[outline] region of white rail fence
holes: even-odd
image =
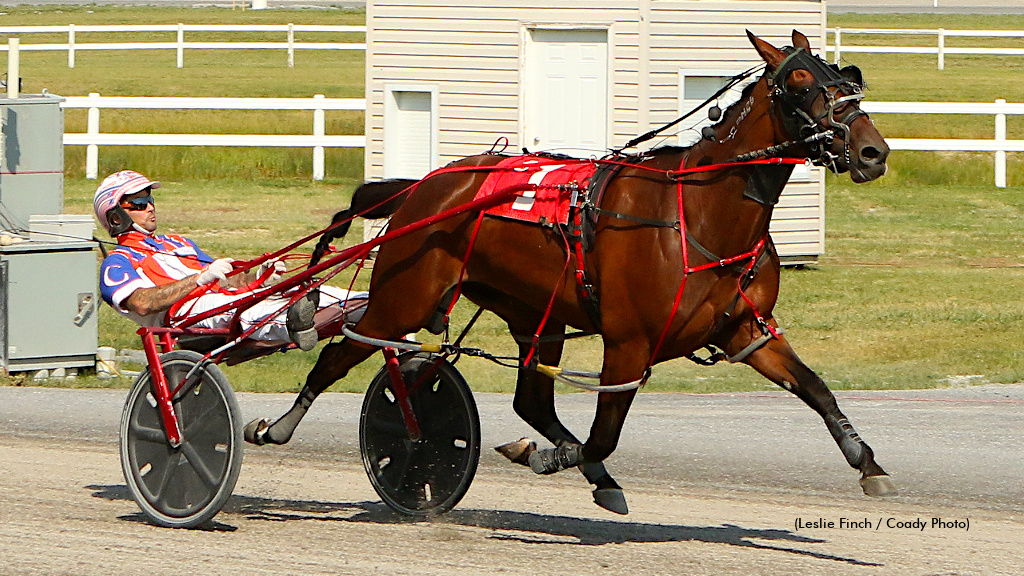
[[[995,185],[1004,189],[1007,185],[1006,172],[1007,152],[1024,152],[1024,140],[1007,140],[1006,119],[1007,115],[1024,115],[1024,104],[1008,103],[1002,99],[998,99],[993,103],[927,102],[880,102],[866,101],[862,102],[862,109],[873,115],[890,113],[897,114],[972,114],[993,115],[995,120],[994,139],[927,139],[885,138],[891,150],[920,151],[960,151],[995,152]]]
[[[84,50],[175,50],[177,54],[177,68],[184,67],[184,49],[286,49],[288,53],[288,66],[294,66],[294,53],[296,49],[317,50],[354,50],[365,51],[365,44],[345,41],[329,42],[296,42],[294,33],[366,33],[366,26],[294,25],[188,25],[180,23],[176,25],[120,25],[0,26],[0,36],[7,36],[42,33],[67,35],[67,43],[22,44],[21,49],[32,51],[68,51],[68,68],[74,68],[76,52]],[[1024,38],[1024,31],[1000,30],[892,29],[852,28],[830,28],[834,43],[824,49],[833,53],[833,61],[839,63],[843,53],[884,53],[937,54],[938,70],[944,70],[945,54],[1024,55],[1024,48],[992,47],[945,47],[947,37],[1000,38]],[[863,46],[844,44],[844,36],[862,35],[936,36],[936,46]],[[177,34],[174,41],[152,42],[98,42],[76,43],[76,33],[137,33],[141,32]],[[194,33],[226,32],[261,33],[286,33],[286,41],[271,42],[185,41],[185,32]],[[7,48],[0,45],[0,52]]]
[[[67,97],[62,106],[66,109],[88,109],[86,133],[65,133],[64,145],[87,145],[86,178],[97,179],[99,146],[225,146],[248,147],[304,147],[313,149],[313,178],[321,181],[324,177],[325,147],[366,147],[365,135],[325,135],[325,112],[339,110],[366,111],[366,100],[354,98],[325,98],[322,94],[309,98],[193,98],[171,97],[104,97],[94,93],[86,97]],[[158,134],[100,133],[100,109],[180,109],[237,110],[313,110],[312,134],[297,135],[189,134]],[[1007,140],[1006,120],[1008,115],[1024,115],[1024,104],[1007,102],[1000,99],[992,103],[928,102],[862,102],[863,109],[871,114],[972,114],[993,115],[995,123],[993,139],[917,139],[892,137],[886,139],[891,149],[907,151],[960,151],[991,152],[995,154],[995,186],[1006,187],[1007,152],[1024,152],[1024,140]]]
[[[287,50],[288,67],[294,67],[294,50],[348,50],[365,51],[365,43],[350,42],[343,39],[331,42],[299,42],[295,40],[295,33],[324,33],[343,34],[366,33],[366,26],[297,25],[289,23],[285,25],[188,25],[180,23],[176,25],[89,25],[77,26],[73,24],[60,26],[0,26],[0,36],[10,37],[34,33],[67,34],[68,43],[20,43],[21,51],[67,51],[69,68],[75,68],[76,52],[86,50],[175,50],[177,54],[177,68],[184,68],[184,49],[270,49]],[[76,43],[76,33],[136,33],[140,32],[166,33],[170,40],[170,34],[176,34],[174,41],[141,42],[96,42]],[[286,35],[284,41],[246,42],[214,41],[185,41],[185,32],[194,33],[228,32],[261,33],[277,33]],[[0,52],[7,50],[5,41],[0,48]]]
[[[996,47],[946,47],[946,37],[1000,38],[1024,38],[1024,31],[1002,30],[961,30],[929,29],[860,29],[836,27],[830,30],[833,35],[833,44],[825,49],[833,53],[833,62],[840,63],[843,52],[854,53],[890,53],[913,54],[936,54],[938,70],[944,70],[946,54],[1011,55],[1024,55],[1024,48]],[[863,46],[844,44],[844,38],[850,35],[893,35],[916,36],[934,36],[938,39],[935,47],[923,46]]]
[[[325,175],[325,147],[365,147],[365,135],[325,135],[325,111],[366,111],[365,99],[356,98],[327,98],[319,94],[311,98],[233,98],[219,97],[199,98],[177,97],[103,97],[95,92],[86,97],[67,97],[61,106],[66,109],[88,109],[87,133],[65,133],[63,139],[65,145],[87,145],[86,162],[86,176],[90,179],[97,179],[99,146],[221,146],[244,147],[299,147],[312,148],[313,180],[322,180]],[[312,133],[303,135],[187,134],[154,134],[100,133],[100,109],[161,109],[264,110],[313,111]]]

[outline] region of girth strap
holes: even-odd
[[[587,187],[577,196],[570,212],[570,221],[567,227],[568,238],[572,246],[576,262],[575,275],[578,295],[583,309],[594,327],[595,332],[600,332],[602,325],[599,296],[595,287],[590,281],[587,269],[586,254],[593,246],[595,239],[595,227],[596,219],[593,212],[602,201],[608,185],[624,166],[614,163],[598,163],[594,173],[589,180]]]
[[[568,229],[570,243],[574,252],[576,264],[574,273],[576,280],[577,293],[583,308],[596,332],[601,332],[602,324],[599,299],[595,288],[588,278],[586,262],[584,240],[588,233],[583,228],[590,225],[589,219],[585,217],[581,208],[575,207],[571,208],[570,222]]]

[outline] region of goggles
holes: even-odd
[[[145,196],[132,199],[123,199],[121,203],[121,207],[128,210],[137,211],[146,210],[149,205],[153,203],[155,207],[154,199],[151,193]]]

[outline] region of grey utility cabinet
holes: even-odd
[[[96,259],[93,242],[26,242],[9,246],[0,246],[0,340],[3,365],[8,372],[30,371],[59,368],[90,367],[94,366],[97,347]]]
[[[29,216],[39,214],[60,214],[63,210],[63,184],[64,172],[63,133],[64,129],[63,114],[60,104],[64,99],[58,96],[26,94],[14,99],[0,94],[0,119],[2,123],[2,137],[0,141],[0,215],[3,221],[0,229],[11,230],[16,227],[27,229]]]
[[[61,97],[47,94],[26,94],[16,98],[0,95],[0,234],[0,361],[5,371],[17,372],[94,366],[97,347],[97,280],[95,243],[91,241],[93,226],[92,216],[63,214],[63,112],[60,107]]]

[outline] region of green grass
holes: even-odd
[[[992,102],[1000,98],[1013,102],[1021,102],[1024,91],[1024,67],[1020,56],[946,55],[944,70],[938,70],[936,55],[843,53],[843,64],[855,64],[863,69],[868,86],[867,99],[879,101],[967,102]],[[835,14],[829,16],[828,27],[865,28],[901,28],[997,30],[1024,30],[1024,15],[961,15],[895,14],[891,15]],[[908,138],[993,138],[994,118],[989,115],[911,115],[877,114],[872,117],[883,134]],[[843,35],[844,45],[938,46],[935,35]],[[1024,47],[1024,38],[989,38],[953,37],[946,39],[946,46]],[[1024,139],[1024,116],[1008,116],[1007,133],[1010,139]],[[916,156],[915,164],[927,163],[926,169],[940,168],[950,156],[936,153]]]
[[[68,69],[66,52],[22,52],[21,69],[25,93],[37,93],[44,89],[63,96],[84,96],[94,92],[107,96],[312,97],[315,93],[334,98],[363,98],[365,55],[360,51],[296,50],[294,68],[287,67],[286,50],[185,50],[184,67],[178,70],[174,50],[138,51],[77,51],[75,68]],[[99,169],[102,175],[130,166],[158,178],[311,178],[313,163],[308,149],[276,149],[153,147],[101,147]],[[0,25],[173,24],[304,24],[365,25],[364,12],[344,10],[247,10],[97,6],[42,7],[24,6],[5,9]],[[101,131],[112,133],[312,134],[312,112],[245,111],[102,110]],[[362,178],[362,149],[328,149],[325,168],[328,177]],[[363,112],[336,111],[326,112],[326,134],[363,134]],[[137,34],[77,33],[75,42],[174,41],[174,32]],[[284,33],[186,33],[186,40],[285,41]],[[85,146],[66,147],[66,174],[71,177],[85,176]],[[296,33],[297,41],[364,41],[361,34]],[[86,132],[87,110],[68,110],[64,121],[67,132]],[[25,34],[21,44],[68,41],[65,34]]]
[[[828,179],[826,253],[817,266],[783,272],[781,300],[775,311],[799,354],[835,388],[909,388],[941,386],[950,375],[979,375],[991,382],[1024,381],[1024,359],[1018,351],[1024,331],[1024,305],[1019,295],[1024,263],[1019,247],[1024,239],[1024,158],[1011,154],[1008,189],[993,188],[991,154],[893,153],[888,175],[879,182],[857,186],[844,177]],[[347,205],[351,190],[362,177],[362,150],[328,151],[328,182],[310,183],[310,152],[207,148],[103,148],[100,153],[102,173],[133,166],[164,182],[157,195],[162,230],[193,236],[210,254],[248,257],[272,250],[325,225],[335,210]],[[297,52],[295,69],[286,68],[284,53],[211,51],[201,56],[187,51],[185,69],[176,69],[173,53],[79,53],[78,68],[68,71],[64,53],[30,53],[22,68],[28,92],[46,88],[57,94],[275,96],[363,96],[363,57],[345,53]],[[1016,58],[948,56],[945,71],[937,71],[932,57],[847,54],[846,61],[860,65],[870,83],[869,99],[941,101],[1019,101],[1024,89],[1024,69]],[[335,11],[235,11],[216,9],[94,7],[9,7],[0,24],[239,22],[358,24],[363,14]],[[304,114],[103,111],[103,131],[284,133],[310,131],[311,116]],[[647,389],[698,392],[771,389],[775,388],[746,366],[719,365],[708,369],[680,360],[658,365]],[[291,352],[225,368],[236,390],[297,391],[317,355]],[[882,27],[1024,28],[1024,16],[872,16],[844,14],[830,16],[829,26]],[[920,137],[992,137],[992,118],[875,116],[883,134]],[[66,212],[89,213],[96,182],[84,179],[84,148],[67,148]],[[476,391],[510,391],[516,373],[471,357],[458,365]],[[99,312],[101,345],[138,349],[135,326],[104,305]],[[499,320],[487,313],[466,342],[497,354],[513,355],[514,347]],[[581,369],[600,369],[601,342],[591,338],[569,343],[563,365]],[[362,392],[381,362],[373,358],[332,389]],[[361,133],[362,114],[328,113],[328,133]],[[84,112],[68,111],[68,130],[84,130]],[[127,386],[127,380],[105,381],[84,377],[78,386]],[[1010,118],[1010,138],[1024,138],[1024,119]],[[474,310],[460,303],[453,324],[460,327]]]

